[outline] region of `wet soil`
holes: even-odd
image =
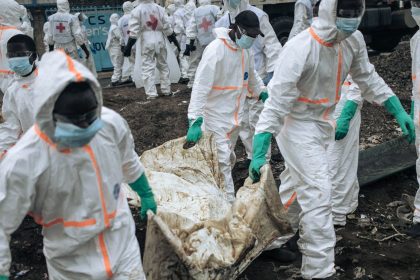
[[[375,183],[362,189],[360,193],[359,207],[356,213],[349,217],[347,226],[337,231],[340,239],[336,247],[336,266],[340,279],[420,279],[420,240],[413,240],[401,235],[382,242],[377,241],[395,234],[396,230],[403,232],[406,226],[400,223],[396,217],[394,207],[387,207],[389,203],[400,199],[402,193],[414,195],[418,187],[414,168]],[[140,154],[165,142],[185,135],[187,130],[187,109],[191,91],[183,85],[174,85],[173,90],[178,92],[173,97],[162,97],[155,100],[146,100],[143,90],[127,87],[104,89],[104,105],[113,109],[119,113],[127,120],[135,139],[136,151]],[[11,246],[13,261],[11,269],[11,279],[48,279],[45,261],[42,252],[41,229],[28,216],[12,237]],[[371,58],[379,72],[401,98],[404,106],[409,109],[411,90],[409,55],[406,42],[391,54],[383,54]],[[365,103],[362,112],[361,144],[364,148],[381,143],[394,138],[401,134],[391,116],[380,107]],[[299,275],[300,261],[290,264],[284,264],[260,257],[239,278],[251,280],[296,279]],[[239,142],[236,150],[238,161],[233,172],[236,186],[240,186],[247,175],[246,155],[243,147]],[[274,158],[271,162],[276,179],[283,168],[283,162],[274,145],[273,152]],[[137,226],[138,238],[142,248],[144,243],[145,225],[138,217],[137,210],[133,211]]]

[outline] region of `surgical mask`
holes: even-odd
[[[229,6],[233,8],[234,9],[235,9],[240,5],[241,1],[242,0],[228,0],[228,2]]]
[[[361,18],[360,17],[354,18],[347,18],[337,17],[336,22],[337,29],[342,32],[349,36],[357,30],[360,24],[361,20]]]
[[[419,27],[420,25],[420,8],[416,7],[412,7],[411,10],[412,16],[416,22]]]
[[[59,121],[56,122],[56,126],[55,130],[54,135],[55,142],[59,145],[60,148],[77,148],[82,147],[87,144],[93,139],[96,134],[103,126],[102,120],[98,118],[91,124],[86,128],[81,128],[73,124]]]
[[[22,57],[18,57],[8,58],[8,61],[10,69],[20,76],[25,76],[29,74],[30,74],[33,68],[33,64],[30,63],[30,57],[26,56]]]

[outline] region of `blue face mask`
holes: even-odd
[[[17,74],[21,76],[25,76],[31,73],[31,72],[33,68],[33,64],[30,63],[30,57],[24,56],[26,57],[18,57],[8,58],[8,61],[10,69]]]
[[[235,43],[242,49],[247,49],[251,48],[256,38],[253,38],[244,34],[241,34],[241,38],[239,39],[236,38]]]
[[[350,35],[356,31],[360,25],[361,19],[360,17],[354,18],[347,18],[337,17],[336,21],[336,25],[338,30],[341,31],[347,35]]]
[[[420,8],[416,7],[412,7],[411,10],[412,16],[416,22],[418,26],[419,25],[420,27]]]
[[[82,147],[90,142],[96,134],[103,126],[102,120],[98,118],[87,128],[81,128],[73,124],[57,121],[54,136],[55,141],[59,146],[61,148],[75,148]]]
[[[235,9],[240,5],[241,1],[242,0],[228,0],[228,2],[229,6],[233,8],[234,9]]]

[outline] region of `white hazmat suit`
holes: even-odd
[[[420,87],[419,83],[420,79],[420,31],[417,31],[415,35],[411,39],[410,43],[412,62],[412,78],[413,82],[412,97],[412,101],[414,101],[414,121],[416,128],[416,143],[417,155],[420,156],[420,94],[419,95]],[[415,208],[413,220],[414,224],[420,224],[420,188],[416,194],[414,204]],[[419,157],[416,162],[417,179],[420,184],[420,157]]]
[[[342,86],[340,100],[336,107],[333,115],[335,120],[338,119],[347,100],[351,100],[359,105],[354,116],[350,122],[349,130],[346,137],[339,141],[335,141],[328,147],[329,167],[331,182],[333,188],[332,195],[332,206],[333,224],[343,226],[346,224],[346,215],[355,211],[358,205],[359,184],[357,174],[359,155],[359,139],[361,120],[361,110],[363,102],[359,88],[349,76]]]
[[[22,22],[19,28],[24,34],[30,36],[28,37],[34,38],[34,30],[31,24],[27,9],[22,5],[20,5],[21,9],[21,20]]]
[[[16,230],[28,212],[38,224],[42,225],[44,249],[50,280],[67,279],[115,279],[145,279],[142,267],[139,247],[135,234],[135,224],[126,199],[120,188],[123,182],[131,183],[135,181],[145,172],[134,149],[133,139],[128,126],[122,117],[115,112],[102,106],[102,95],[99,83],[88,69],[59,50],[45,55],[39,66],[39,74],[34,87],[35,124],[7,154],[0,166],[0,255],[0,275],[8,275],[11,262],[9,243],[11,234]],[[53,119],[54,104],[65,87],[70,83],[87,81],[95,92],[99,105],[98,110],[104,125],[89,143],[81,148],[60,151],[53,140],[55,125]]]
[[[282,202],[290,207],[298,206],[300,211],[288,211],[290,223],[299,222],[300,236],[298,244],[303,255],[302,262],[302,275],[304,279],[325,278],[335,274],[334,257],[335,235],[332,217],[332,188],[329,167],[328,148],[334,140],[334,132],[335,122],[333,116],[335,105],[339,100],[341,87],[349,73],[360,88],[364,99],[381,104],[394,95],[392,91],[379,76],[369,61],[363,36],[358,30],[347,38],[338,31],[336,25],[336,0],[322,0],[319,11],[319,19],[313,22],[311,28],[299,34],[284,47],[274,72],[274,76],[268,86],[269,98],[266,102],[256,128],[256,134],[267,132],[277,136],[277,143],[288,167],[281,177],[290,176],[293,184],[281,184],[280,191]]]
[[[9,39],[15,35],[23,33],[17,28],[21,25],[20,19],[21,7],[17,2],[13,0],[2,0],[1,4],[0,13],[0,89],[4,94],[7,89],[14,74],[10,69],[7,59],[7,43]]]
[[[87,19],[87,15],[80,13],[76,13],[75,15],[79,20],[81,31],[83,38],[83,44],[85,44],[88,49],[90,53],[89,57],[86,60],[86,55],[80,50],[82,54],[83,58],[81,58],[84,65],[93,73],[95,77],[97,77],[97,73],[93,55],[91,51],[90,50],[90,46],[91,44],[88,38],[87,31],[86,27],[83,22]]]
[[[132,2],[128,1],[125,1],[122,6],[124,14],[118,21],[118,26],[122,32],[123,40],[124,40],[123,45],[123,46],[127,45],[127,44],[129,37],[129,24],[130,14],[131,12],[134,8]],[[131,79],[132,79],[135,61],[135,46],[133,46],[130,57],[124,59],[122,74],[121,82],[125,82]]]
[[[15,145],[21,136],[34,124],[33,93],[33,85],[38,72],[38,70],[34,70],[28,77],[23,77],[15,74],[13,79],[9,87],[4,94],[2,108],[2,114],[4,122],[0,124],[0,161],[10,148]]]
[[[204,52],[202,59],[198,67],[194,84],[192,91],[190,104],[188,110],[188,119],[195,120],[200,117],[204,118],[203,130],[211,132],[215,135],[220,169],[225,178],[226,188],[228,199],[232,201],[234,198],[234,184],[231,173],[235,160],[234,150],[239,131],[239,127],[243,116],[243,108],[248,92],[253,92],[255,100],[259,98],[259,94],[265,89],[263,82],[255,71],[254,65],[254,61],[251,50],[238,49],[236,43],[232,41],[228,34],[229,29],[223,28],[218,28],[213,30],[217,38],[207,46]]]
[[[184,56],[184,52],[186,47],[187,42],[187,38],[186,34],[187,30],[187,27],[189,23],[189,18],[186,12],[185,7],[183,4],[184,0],[175,0],[174,3],[176,10],[173,15],[173,29],[175,33],[181,49],[178,58],[179,56],[181,74],[181,78],[188,79],[189,59],[187,56]]]
[[[257,72],[262,79],[266,78],[267,74],[273,72],[280,53],[281,53],[282,47],[278,40],[269,20],[268,15],[260,9],[250,5],[248,0],[241,0],[240,4],[235,10],[229,5],[229,1],[225,1],[224,7],[228,12],[216,22],[216,27],[224,27],[229,28],[230,24],[235,22],[236,15],[245,10],[249,10],[253,12],[258,16],[260,24],[260,28],[265,37],[258,36],[253,45],[252,49],[255,61],[255,68]],[[264,105],[248,95],[248,97],[245,103],[243,122],[241,126],[239,135],[246,149],[248,159],[252,159],[252,146],[255,127]]]
[[[44,48],[45,52],[49,52],[48,37],[48,35],[50,23],[48,21],[44,23],[43,27],[43,31],[44,35],[43,40]]]
[[[77,45],[82,46],[84,43],[84,39],[78,18],[71,14],[70,13],[70,8],[68,0],[57,0],[57,13],[51,15],[48,19],[50,26],[48,32],[47,40],[49,45],[54,45],[54,49],[62,49],[69,55],[74,59],[80,60],[77,49]]]
[[[124,59],[123,54],[121,50],[121,46],[124,45],[124,39],[122,31],[118,26],[118,22],[119,18],[118,14],[111,14],[110,19],[111,25],[108,33],[108,37],[106,42],[105,49],[108,50],[109,55],[114,68],[113,74],[111,78],[111,83],[116,83],[120,81],[122,76],[122,70]]]
[[[313,8],[315,4],[315,0],[299,0],[295,2],[294,17],[294,21],[293,26],[290,32],[288,39],[289,40],[304,30],[310,27],[313,17]]]
[[[217,16],[220,10],[217,6],[211,4],[211,0],[199,0],[200,5],[201,6],[194,10],[193,14],[189,23],[186,30],[187,43],[189,44],[191,40],[195,40],[195,44],[196,50],[192,51],[190,55],[188,74],[189,84],[192,86],[197,68],[200,61],[202,57],[204,50],[210,42],[214,40],[213,30],[215,26],[215,22],[217,21]]]
[[[160,73],[160,82],[161,90],[164,95],[170,95],[171,93],[168,61],[167,63],[166,37],[172,34],[173,30],[164,9],[160,6],[154,3],[153,0],[144,0],[132,11],[129,23],[129,34],[130,38],[136,39],[140,40],[142,61],[142,74],[146,95],[153,98],[158,96],[155,84],[155,70],[158,69]]]

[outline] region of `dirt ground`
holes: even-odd
[[[412,240],[401,234],[389,239],[389,237],[405,230],[406,225],[400,223],[395,214],[395,207],[387,206],[392,202],[400,199],[403,192],[414,196],[417,187],[416,174],[414,168],[363,188],[359,197],[359,207],[356,213],[350,216],[346,227],[337,231],[338,241],[336,247],[336,268],[341,279],[420,279],[420,240]],[[177,92],[174,97],[163,97],[150,101],[146,100],[143,90],[127,87],[104,90],[104,105],[113,109],[122,115],[127,121],[135,138],[136,150],[140,154],[144,151],[155,147],[169,140],[186,135],[187,128],[187,109],[191,92],[183,85],[174,85],[173,90]],[[42,252],[41,228],[34,224],[31,218],[26,218],[17,232],[13,234],[11,242],[13,262],[11,270],[12,275],[11,279],[28,279],[33,280],[48,279],[45,262]],[[403,43],[396,52],[372,57],[372,61],[380,73],[401,98],[405,108],[409,107],[411,90],[409,53],[407,54],[407,44]],[[361,143],[364,148],[395,138],[400,134],[394,121],[382,108],[365,103],[362,113],[363,123],[361,131]],[[300,261],[290,264],[284,264],[260,257],[250,266],[240,278],[250,280],[296,279],[299,275]],[[238,162],[233,172],[236,186],[240,186],[247,175],[247,169],[244,163],[246,157],[243,147],[239,144],[236,151]],[[271,162],[276,179],[284,167],[280,156]],[[135,214],[140,244],[144,242],[145,226]],[[386,241],[379,242],[382,238]]]

